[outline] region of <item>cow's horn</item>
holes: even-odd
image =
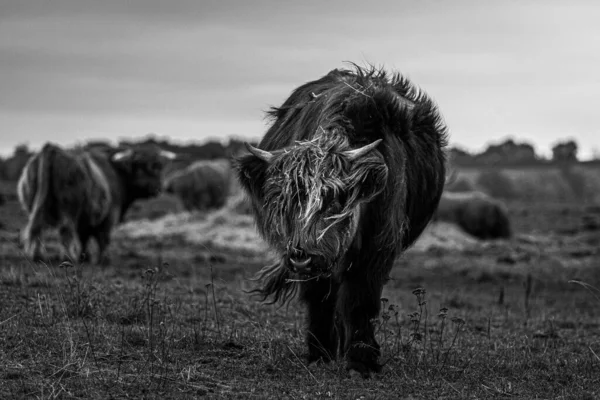
[[[268,163],[271,161],[274,156],[273,154],[268,151],[263,150],[257,148],[246,142],[244,142],[245,145],[249,152],[258,158]]]
[[[133,155],[133,151],[132,149],[128,149],[115,153],[112,157],[113,161],[120,161],[130,157]]]
[[[378,139],[373,142],[360,148],[351,150],[345,152],[346,157],[351,161],[355,160],[371,151],[372,150],[382,141],[382,139]]]
[[[160,156],[161,156],[167,159],[172,160],[176,158],[177,157],[176,153],[164,150],[161,149],[160,154],[159,152]]]

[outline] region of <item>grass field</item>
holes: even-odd
[[[306,365],[302,306],[295,303],[283,308],[261,304],[244,292],[254,285],[249,279],[271,256],[255,235],[251,219],[225,211],[209,214],[177,214],[159,218],[165,208],[178,209],[172,199],[163,198],[138,206],[131,216],[150,215],[154,220],[130,220],[115,232],[109,267],[59,263],[33,264],[23,257],[17,235],[26,218],[12,195],[0,211],[0,398],[180,398],[365,399],[554,398],[591,399],[600,397],[600,293],[593,288],[600,288],[600,207],[561,203],[508,203],[517,236],[509,241],[481,243],[446,225],[432,226],[417,245],[398,260],[384,294],[382,312],[377,322],[384,371],[369,380],[355,379],[345,371],[342,361],[324,365]]]

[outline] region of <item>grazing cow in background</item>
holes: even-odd
[[[451,192],[445,191],[442,195],[438,207],[434,216],[434,220],[439,221],[444,221],[456,224],[466,232],[480,239],[488,239],[509,238],[511,235],[511,225],[506,206],[500,201],[493,198],[481,192],[474,191],[466,192]]]
[[[382,291],[397,256],[415,242],[429,222],[436,208],[444,186],[446,155],[446,127],[432,100],[404,77],[398,75],[390,76],[383,70],[356,67],[352,70],[334,70],[317,80],[309,82],[295,89],[282,106],[268,112],[274,121],[257,148],[248,145],[249,154],[238,159],[238,176],[242,187],[250,198],[259,233],[279,255],[279,261],[265,268],[258,274],[264,285],[254,290],[264,300],[288,302],[299,290],[301,300],[308,306],[307,341],[309,362],[335,359],[339,353],[345,357],[348,369],[367,377],[381,369],[379,362],[380,348],[376,340],[372,320],[378,316]]]
[[[91,237],[95,238],[99,247],[98,262],[106,263],[108,259],[105,254],[110,238],[112,228],[122,220],[127,210],[135,200],[153,197],[160,193],[162,169],[167,161],[176,155],[153,146],[137,147],[120,150],[80,150],[67,151],[52,143],[47,143],[40,152],[32,156],[23,170],[17,185],[18,197],[22,207],[29,216],[28,222],[22,233],[25,250],[28,256],[35,260],[43,258],[41,247],[41,234],[45,227],[58,227],[64,256],[68,256],[72,261],[79,261]]]
[[[231,164],[229,160],[225,159],[218,159],[214,160],[204,160],[195,162],[183,169],[174,172],[164,179],[163,190],[167,193],[174,194],[181,200],[186,210],[205,210],[219,208],[225,204],[230,192],[231,180]]]
[[[452,168],[448,173],[445,184],[444,189],[445,192],[459,192],[470,191],[474,190],[473,184],[468,180],[464,177],[459,177],[457,169]]]

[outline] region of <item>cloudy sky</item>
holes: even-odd
[[[189,1],[125,0],[114,1],[4,0],[0,4],[0,153],[8,155],[16,144],[27,143],[34,149],[49,140],[67,145],[91,139],[135,138],[152,132],[182,143],[230,136],[258,138],[265,132],[264,110],[283,101],[296,86],[345,65],[345,61],[374,64],[404,73],[435,99],[450,129],[451,143],[477,152],[490,142],[497,142],[509,137],[534,143],[539,153],[547,154],[555,141],[571,137],[578,141],[582,158],[600,149],[600,2],[584,0],[476,0],[302,1],[272,0],[197,0]]]

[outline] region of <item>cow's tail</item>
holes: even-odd
[[[27,246],[31,240],[36,240],[35,236],[39,234],[39,230],[43,223],[45,207],[52,182],[51,166],[55,151],[55,145],[47,144],[40,150],[37,166],[37,171],[27,171],[29,180],[35,180],[35,182],[29,182],[29,185],[36,188],[35,193],[29,193],[34,196],[30,210],[29,220],[23,232],[23,238]],[[35,168],[35,164],[33,162],[30,167]]]

